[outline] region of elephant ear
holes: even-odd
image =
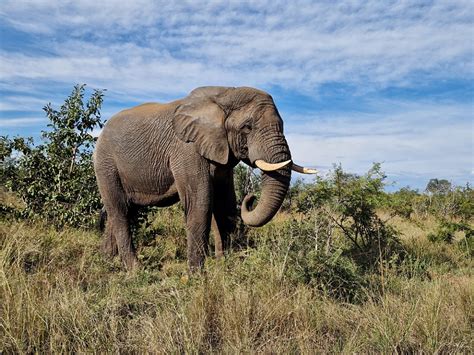
[[[198,153],[210,160],[223,164],[228,163],[229,148],[224,124],[225,118],[224,111],[212,100],[208,98],[197,97],[189,99],[186,103],[177,107],[173,120],[173,127],[178,137],[185,142],[193,142]]]

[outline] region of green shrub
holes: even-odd
[[[43,144],[35,145],[32,138],[16,137],[12,139],[5,137],[1,138],[0,152],[2,160],[2,183],[21,198],[25,204],[25,208],[17,213],[22,217],[30,219],[43,219],[59,227],[66,224],[71,226],[88,227],[94,224],[93,218],[100,207],[100,199],[93,169],[92,158],[92,151],[96,139],[91,133],[94,128],[103,126],[100,114],[100,110],[103,100],[103,93],[97,90],[93,92],[88,101],[84,104],[84,93],[85,85],[77,85],[58,111],[53,109],[50,103],[43,108],[50,122],[48,126],[51,130],[42,132]]]
[[[459,231],[465,233],[465,239],[467,240],[471,239],[474,235],[474,230],[466,223],[461,223],[451,222],[444,220],[442,220],[437,229],[434,233],[429,233],[427,236],[428,240],[432,242],[443,242],[451,244],[455,237],[455,233]]]
[[[416,209],[417,200],[420,195],[417,190],[413,190],[408,187],[404,187],[397,191],[391,194],[387,194],[387,199],[386,203],[384,207],[388,207],[391,211],[393,215],[397,215],[404,218],[409,219]]]
[[[414,215],[419,217],[426,218],[429,214],[441,219],[455,218],[460,219],[466,222],[470,220],[474,217],[474,191],[468,183],[466,186],[453,186],[446,180],[431,179],[427,186],[424,193],[405,187],[398,191],[386,194],[386,201],[380,206],[390,211],[392,215],[397,215],[404,218],[409,218]]]
[[[302,220],[292,219],[272,224],[261,229],[251,231],[251,238],[255,238],[256,252],[258,256],[258,262],[263,264],[258,269],[263,269],[269,265],[276,269],[280,280],[296,285],[301,284],[310,286],[315,289],[332,298],[346,302],[358,303],[364,299],[366,295],[364,290],[365,282],[364,274],[351,257],[345,254],[343,248],[332,241],[333,237],[330,222],[322,215],[315,213]]]
[[[397,234],[395,230],[383,222],[377,215],[376,211],[386,196],[383,190],[385,176],[381,169],[380,164],[375,164],[365,176],[345,173],[341,167],[337,166],[327,180],[317,179],[314,184],[307,185],[296,198],[297,210],[307,215],[317,210],[319,215],[324,215],[330,222],[351,245],[355,253],[366,266],[374,263],[376,259],[388,257],[398,243]]]

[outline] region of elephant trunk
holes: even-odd
[[[289,187],[291,176],[291,163],[275,171],[266,171],[262,173],[262,185],[261,196],[256,207],[252,210],[250,210],[252,204],[255,198],[252,194],[246,196],[242,202],[241,211],[241,215],[244,223],[250,226],[257,227],[265,225],[277,213],[283,202]],[[291,159],[286,141],[282,137],[282,142],[277,146],[267,151],[276,151],[279,153],[265,154],[274,163],[285,161]]]

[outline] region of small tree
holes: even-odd
[[[386,197],[383,190],[385,175],[381,170],[380,164],[374,164],[367,174],[360,176],[344,172],[341,166],[337,166],[327,179],[317,179],[315,183],[306,185],[297,198],[297,210],[309,216],[315,215],[318,221],[330,224],[329,230],[335,229],[349,242],[355,255],[359,255],[361,260],[368,266],[373,263],[374,259],[387,257],[391,254],[394,243],[398,242],[396,232],[378,217],[376,211]],[[327,240],[326,245],[326,251],[330,250],[331,240]]]
[[[2,180],[8,188],[22,198],[26,206],[19,214],[24,217],[36,219],[43,219],[59,227],[65,224],[83,227],[89,226],[93,223],[91,217],[100,207],[100,200],[92,164],[92,151],[96,138],[91,135],[93,128],[104,126],[101,121],[100,110],[103,100],[103,92],[97,89],[93,92],[88,101],[84,104],[84,95],[85,85],[76,85],[71,93],[59,110],[54,110],[51,104],[47,104],[44,108],[49,122],[50,131],[42,131],[43,144],[34,145],[33,139],[17,137],[11,140],[6,137],[2,137],[1,153],[3,161],[7,161],[6,166],[7,170],[3,169]]]
[[[407,186],[400,189],[400,190],[387,195],[387,206],[391,211],[393,215],[397,215],[407,219],[409,219],[415,211],[416,203],[421,197],[417,190],[414,190]]]
[[[438,179],[434,178],[436,179],[430,179],[426,187],[426,192],[427,192],[434,195],[436,194],[440,194],[444,195],[451,191],[452,186],[450,182],[448,180],[444,179]]]

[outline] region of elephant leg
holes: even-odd
[[[118,251],[122,261],[127,269],[127,270],[131,270],[138,266],[138,262],[132,242],[131,237],[129,226],[129,222],[126,214],[116,214],[111,218],[112,232],[115,238]]]
[[[113,236],[111,227],[107,220],[107,214],[105,208],[102,208],[100,215],[99,224],[99,229],[105,232],[103,238],[101,250],[102,250],[103,254],[110,258],[112,258],[118,254],[118,251],[115,239],[115,237]]]
[[[215,254],[217,258],[221,258],[224,254],[224,251],[228,249],[230,245],[230,235],[234,232],[236,224],[237,214],[236,198],[235,193],[233,179],[233,171],[229,170],[214,177],[213,184],[213,194],[214,198],[213,209],[213,231],[215,239]]]
[[[110,258],[112,258],[118,254],[118,250],[116,240],[112,232],[112,226],[109,219],[106,223],[105,233],[103,237],[103,239],[101,249],[104,255]]]
[[[119,254],[126,268],[130,270],[139,264],[135,254],[131,240],[128,217],[128,207],[126,195],[123,189],[118,176],[115,172],[107,171],[107,174],[100,174],[101,170],[97,176],[101,195],[104,202],[104,206],[107,212],[107,219],[106,230],[102,246],[103,253],[107,256],[113,256]]]
[[[203,268],[206,255],[208,254],[208,242],[211,220],[212,210],[212,202],[211,198],[212,188],[210,181],[209,170],[209,163],[206,161],[200,161],[198,166],[194,163],[192,168],[188,165],[181,164],[175,167],[173,171],[180,199],[184,206],[187,237],[187,251],[189,268],[191,272],[197,271]],[[195,160],[202,160],[199,156]]]

